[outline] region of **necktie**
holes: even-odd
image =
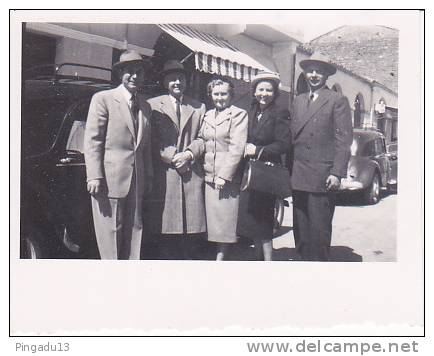
[[[178,122],[178,127],[180,127],[180,123],[181,115],[180,101],[178,100],[176,100],[176,114]]]
[[[313,102],[314,98],[314,93],[311,93],[309,96],[309,101],[312,102]]]
[[[133,120],[134,127],[135,131],[136,136],[137,135],[138,125],[138,116],[139,108],[136,95],[132,95],[130,101],[130,108]]]

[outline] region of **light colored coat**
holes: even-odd
[[[151,118],[153,129],[153,141],[155,169],[153,191],[149,199],[145,214],[151,232],[169,234],[199,233],[206,231],[206,225],[204,199],[204,174],[201,162],[193,162],[186,173],[179,173],[170,162],[176,153],[184,151],[197,137],[205,111],[205,105],[196,100],[184,95],[181,107],[181,117],[179,126],[174,107],[168,95],[163,95],[148,100],[152,110]]]
[[[150,107],[142,96],[138,95],[138,104],[139,108],[138,117],[139,124],[136,138],[133,120],[129,107],[126,101],[121,86],[114,89],[96,93],[92,99],[87,120],[84,141],[84,151],[87,175],[87,181],[94,179],[105,179],[108,190],[108,198],[124,198],[129,192],[134,169],[136,174],[137,192],[137,197],[143,197],[145,184],[145,180],[151,180],[153,175],[151,149]]]
[[[192,143],[188,148],[193,154],[196,160],[201,158],[204,154],[204,159],[205,181],[213,183],[217,176],[228,181],[240,182],[241,176],[240,163],[242,159],[247,140],[248,122],[247,112],[233,105],[220,112],[215,109],[209,110],[205,115],[203,123],[197,140]]]

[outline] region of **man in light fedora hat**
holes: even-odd
[[[191,238],[206,231],[206,226],[204,200],[204,175],[202,165],[198,162],[192,162],[186,157],[184,152],[197,136],[205,111],[205,105],[185,94],[187,87],[187,73],[183,64],[176,60],[168,60],[164,65],[161,74],[162,84],[168,93],[148,100],[152,110],[152,116],[155,170],[154,181],[154,188],[147,205],[147,220],[150,224],[150,231],[159,236],[164,237],[164,241],[172,241],[176,246],[181,258],[192,258],[188,251]],[[167,252],[163,250],[163,255]],[[162,257],[172,257],[167,255]]]
[[[121,54],[119,62],[115,63],[112,69],[119,77],[121,83],[117,88],[96,93],[93,97],[90,106],[85,131],[84,148],[87,176],[87,188],[91,196],[95,231],[101,259],[139,259],[142,239],[142,207],[144,196],[151,188],[153,172],[151,152],[150,106],[138,92],[143,83],[147,64],[136,51],[126,51]]]
[[[314,54],[311,58],[301,61],[300,65],[303,70],[309,88],[308,92],[297,96],[294,100],[291,113],[291,129],[293,149],[292,168],[293,206],[294,233],[296,248],[302,260],[313,261],[328,261],[331,242],[332,226],[335,205],[333,192],[339,188],[341,178],[346,177],[352,139],[352,130],[351,111],[347,98],[341,94],[327,88],[326,83],[328,77],[336,73],[336,67],[332,64],[322,55]]]

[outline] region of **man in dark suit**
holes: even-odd
[[[352,139],[352,128],[351,111],[347,98],[342,95],[327,88],[325,84],[328,77],[336,73],[336,68],[321,56],[314,54],[311,58],[300,62],[310,91],[294,98],[291,117],[291,130],[293,146],[292,173],[293,201],[294,234],[296,249],[302,260],[309,261],[328,261],[331,243],[332,223],[335,207],[334,192],[339,188],[341,178],[346,177]]]

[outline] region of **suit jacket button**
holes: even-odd
[[[310,136],[314,136],[314,133],[310,133]]]
[[[311,146],[306,146],[306,147],[309,151],[311,148]]]

